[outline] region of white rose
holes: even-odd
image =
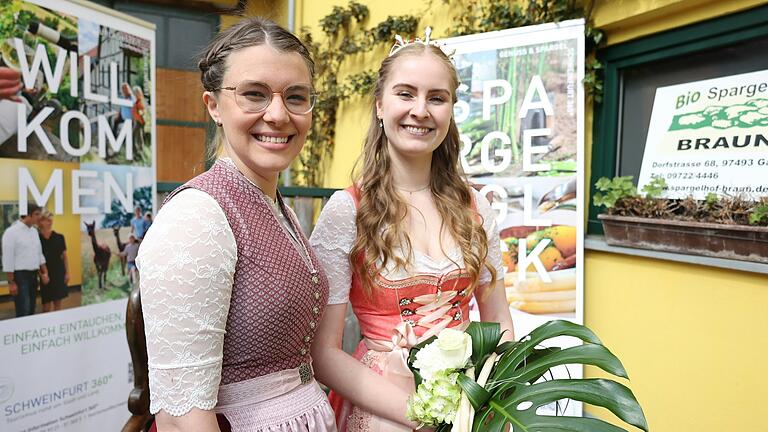
[[[414,363],[414,367],[418,369],[423,379],[427,380],[431,380],[434,375],[442,371],[448,370],[463,369],[466,365],[472,353],[471,337],[466,333],[450,329],[445,329],[440,334],[436,340],[422,348],[416,355]]]
[[[455,369],[460,369],[465,367],[472,354],[472,341],[470,336],[466,333],[452,329],[444,329],[439,335],[437,341],[437,345],[442,354],[446,368]]]
[[[424,380],[431,380],[436,373],[443,369],[442,361],[440,357],[441,356],[441,352],[437,346],[436,341],[433,342],[425,346],[417,352],[413,366],[418,369],[421,375]]]

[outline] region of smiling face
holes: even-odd
[[[51,230],[53,222],[52,218],[48,217],[42,217],[42,215],[39,219],[37,224],[41,231],[43,231],[47,232]]]
[[[216,92],[204,92],[203,99],[214,122],[222,124],[227,154],[250,179],[276,179],[279,172],[287,168],[303,147],[311,122],[311,113],[298,115],[288,112],[280,94],[273,94],[271,104],[263,111],[255,113],[246,112],[236,103],[235,92],[231,90],[220,90]],[[221,87],[234,87],[244,81],[257,81],[268,85],[273,91],[278,92],[293,84],[311,84],[309,69],[300,54],[293,52],[286,53],[280,52],[268,45],[263,44],[242,49],[231,53],[227,60],[227,69]]]
[[[431,154],[443,141],[448,131],[453,111],[451,76],[442,60],[427,52],[404,56],[396,60],[385,82],[380,96],[376,102],[377,116],[382,119],[390,153],[395,152],[402,156],[415,156]]]

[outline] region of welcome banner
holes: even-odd
[[[506,292],[517,335],[524,335],[550,319],[565,319],[583,324],[583,263],[584,99],[582,81],[584,73],[584,28],[582,19],[440,40],[448,45],[448,51],[455,50],[453,57],[461,81],[454,113],[462,138],[461,163],[470,180],[492,199],[501,233],[502,249],[507,272],[505,279]],[[579,403],[566,406],[551,404],[550,413],[580,413]],[[557,376],[581,377],[581,368],[554,371]],[[574,342],[565,339],[556,343],[566,347]]]
[[[155,154],[155,37],[152,25],[81,0],[6,0],[0,3],[0,67],[19,71],[25,88],[19,94],[22,102],[0,100],[0,235],[26,213],[28,203],[38,204],[53,213],[53,230],[63,236],[66,247],[67,293],[58,312],[41,313],[40,295],[35,316],[16,318],[13,297],[9,293],[5,268],[0,277],[0,355],[3,365],[0,375],[0,431],[52,431],[119,430],[129,416],[126,404],[128,392],[132,387],[131,363],[125,336],[125,301],[131,288],[123,252],[132,232],[131,221],[137,211],[148,226],[156,205]]]

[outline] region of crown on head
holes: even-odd
[[[442,50],[445,55],[451,59],[455,51],[447,48],[444,44],[442,44],[435,40],[431,40],[432,27],[425,27],[425,39],[416,38],[412,40],[404,40],[403,37],[398,34],[395,35],[395,42],[390,51],[389,56],[391,56],[407,46],[415,44],[432,45],[437,47]]]

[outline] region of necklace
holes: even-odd
[[[413,190],[398,186],[393,186],[397,189],[407,192],[411,195],[414,193],[422,191],[427,189],[431,186],[429,184],[417,189],[413,189]]]

